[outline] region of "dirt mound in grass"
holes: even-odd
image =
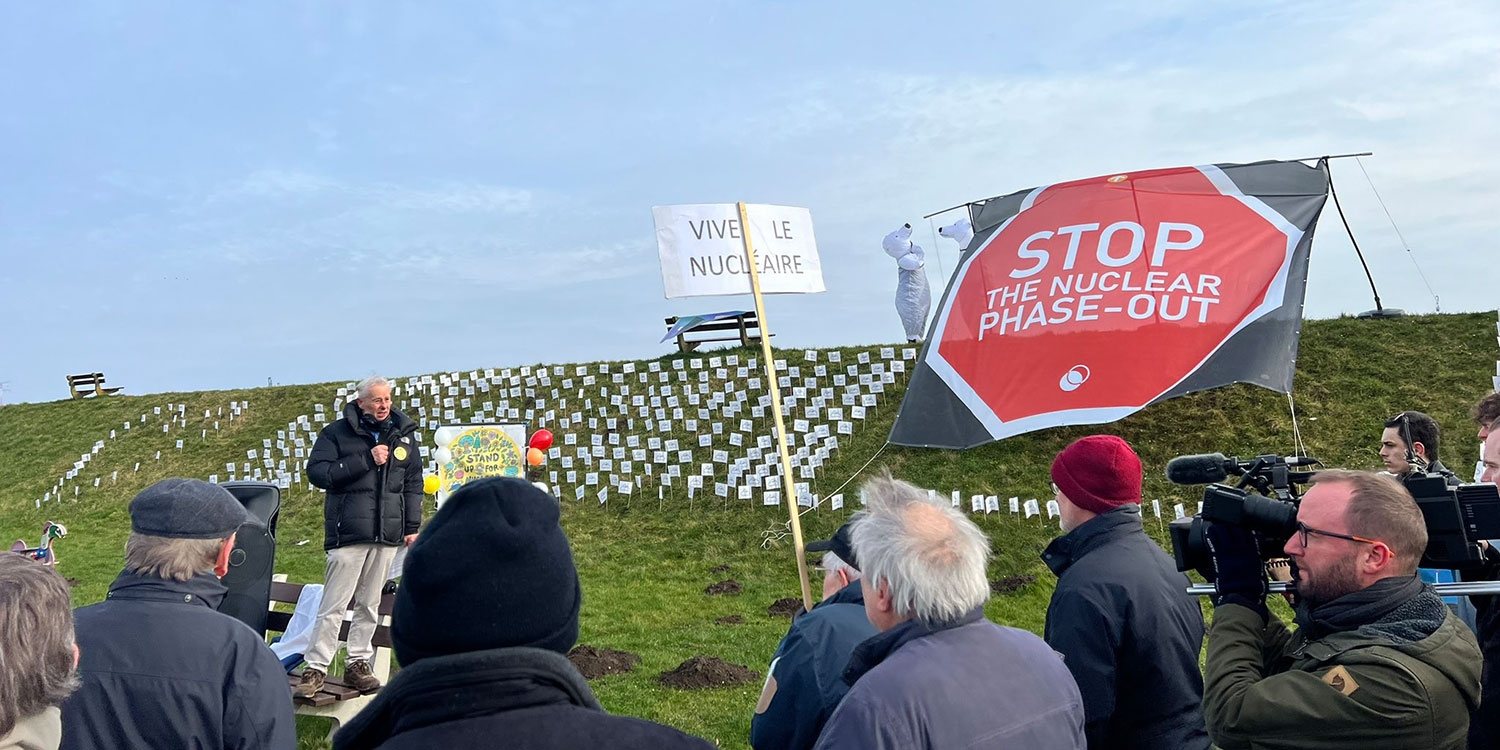
[[[759,680],[760,674],[743,666],[726,662],[716,657],[698,655],[689,659],[673,670],[659,675],[658,682],[667,687],[689,690],[731,686],[752,683]]]
[[[1037,576],[1033,574],[1017,574],[990,581],[990,586],[993,593],[998,594],[1008,594],[1018,591],[1036,581]]]
[[[607,675],[628,673],[641,661],[641,657],[634,653],[584,645],[578,645],[568,653],[568,658],[586,679],[595,679]]]
[[[728,615],[715,619],[716,624],[727,625],[739,624],[743,623],[743,617],[740,615]]]
[[[728,579],[708,586],[705,590],[705,594],[714,595],[737,595],[741,593],[743,586],[733,579]]]
[[[791,597],[776,600],[770,605],[767,610],[768,615],[775,617],[785,617],[790,618],[801,608],[802,603],[799,598]]]

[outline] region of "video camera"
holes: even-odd
[[[1181,485],[1207,484],[1200,514],[1171,522],[1169,532],[1178,571],[1196,570],[1208,580],[1214,580],[1212,560],[1204,537],[1208,523],[1226,523],[1245,527],[1257,536],[1265,559],[1280,557],[1282,547],[1297,529],[1296,513],[1301,494],[1298,486],[1307,484],[1315,472],[1296,468],[1322,465],[1313,457],[1263,455],[1247,462],[1217,454],[1181,456],[1168,462],[1166,472],[1168,480]],[[1500,488],[1490,483],[1449,485],[1445,475],[1419,472],[1394,477],[1407,488],[1423,514],[1430,540],[1420,563],[1422,567],[1463,569],[1480,567],[1484,560],[1478,541],[1500,538]],[[1241,478],[1237,486],[1221,483],[1231,475]]]
[[[1500,538],[1500,488],[1491,483],[1449,485],[1445,475],[1428,473],[1411,473],[1397,477],[1412,495],[1422,512],[1429,539],[1421,565],[1430,568],[1469,569],[1481,566],[1485,559],[1478,541]]]
[[[1213,522],[1242,526],[1255,534],[1266,559],[1280,556],[1279,550],[1297,529],[1296,513],[1300,495],[1299,486],[1308,483],[1313,473],[1295,467],[1320,465],[1313,457],[1265,455],[1246,461],[1216,453],[1176,457],[1167,463],[1166,474],[1169,481],[1182,485],[1207,484],[1200,513],[1170,522],[1169,533],[1178,571],[1197,570],[1207,580],[1214,581],[1213,563],[1206,541],[1207,526]],[[1241,478],[1236,486],[1222,483],[1231,475]]]

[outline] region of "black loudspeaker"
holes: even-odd
[[[235,547],[231,555],[229,571],[221,580],[229,590],[218,610],[244,622],[261,635],[265,634],[270,601],[270,590],[276,550],[276,526],[279,518],[280,492],[275,485],[262,482],[229,482],[221,485],[245,506],[251,517],[238,529]]]

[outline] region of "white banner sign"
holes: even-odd
[[[653,207],[653,211],[666,299],[694,296],[748,294],[752,292],[737,204],[697,204]],[[762,293],[812,293],[825,291],[809,209],[761,204],[746,205]]]

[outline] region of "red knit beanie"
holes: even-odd
[[[1051,477],[1053,482],[1072,504],[1084,510],[1099,514],[1128,503],[1140,504],[1142,484],[1142,466],[1139,458],[1127,442],[1114,435],[1093,435],[1075,441],[1057,455],[1051,467]]]

